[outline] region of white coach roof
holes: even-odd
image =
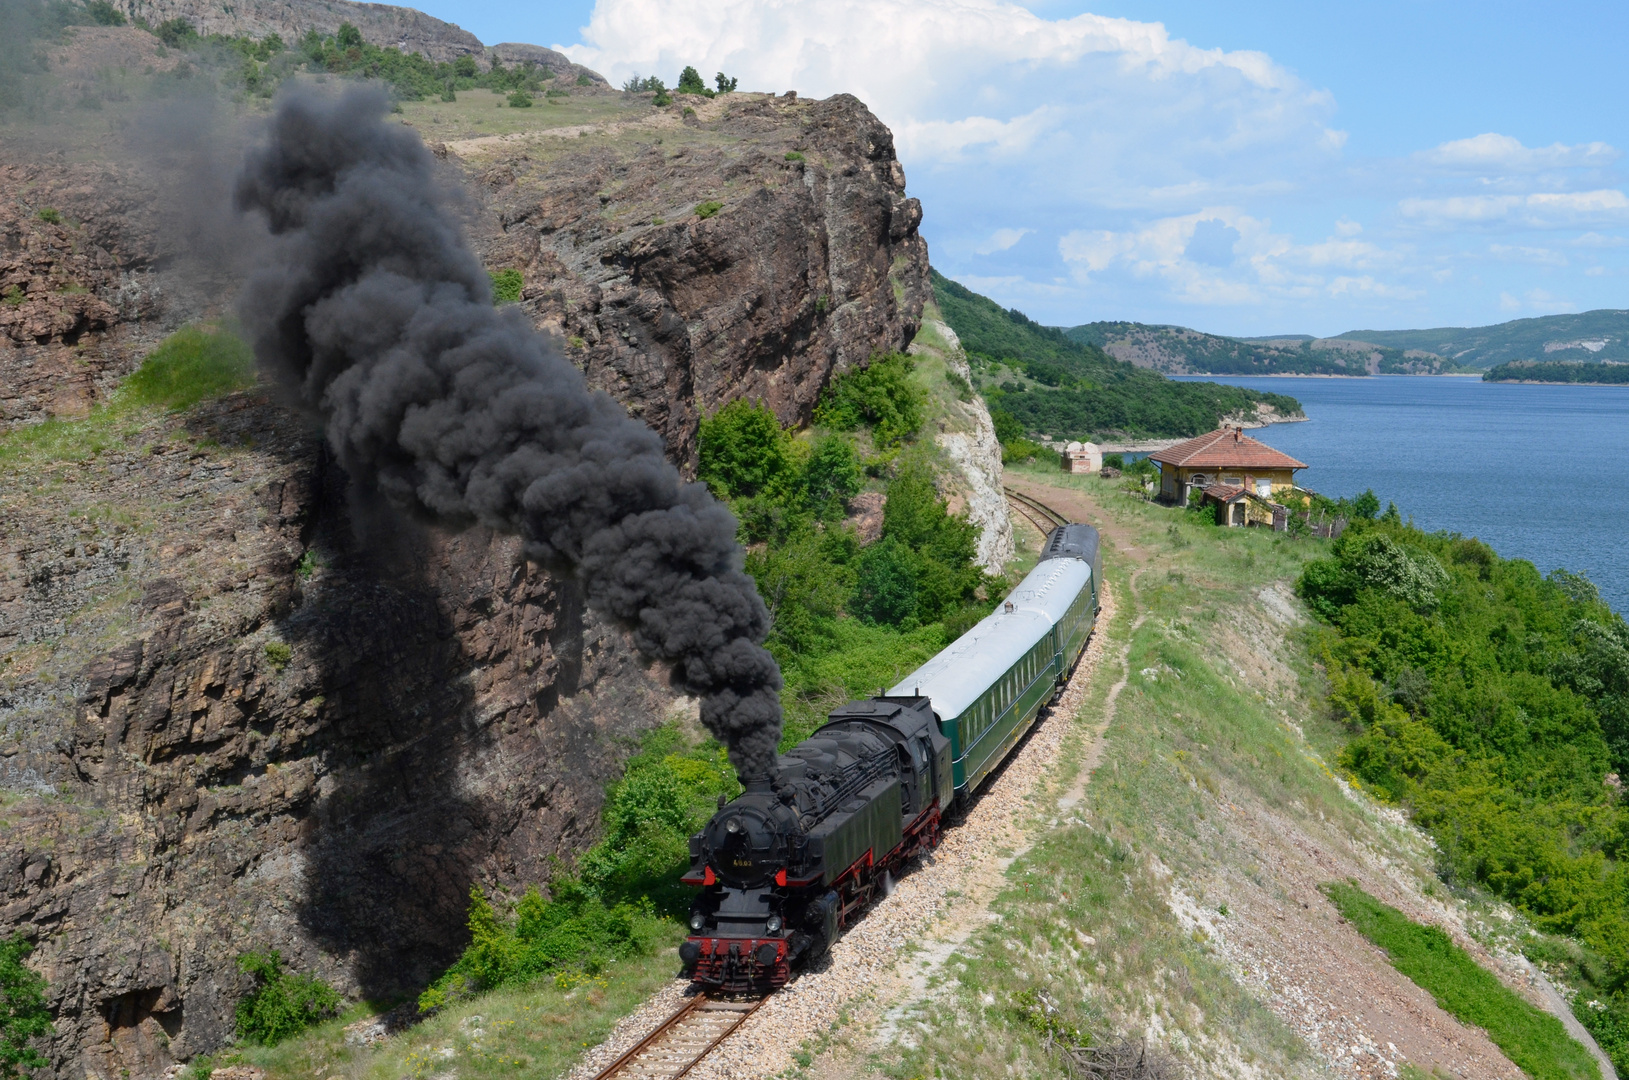
[[[1066,614],[1072,602],[1090,584],[1091,565],[1075,558],[1055,558],[1041,562],[994,612],[890,690],[889,696],[925,695],[932,700],[933,709],[943,721],[959,716],[1030,649]]]

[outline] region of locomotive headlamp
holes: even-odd
[[[766,931],[771,934],[776,934],[780,932],[783,924],[781,918],[777,915],[771,915],[766,922]]]
[[[705,917],[700,911],[692,914],[689,921],[690,928],[694,931],[701,931],[705,925]]]
[[[731,817],[726,824],[726,831],[732,834],[739,833],[741,830],[739,819]]]

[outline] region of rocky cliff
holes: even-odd
[[[469,887],[546,880],[551,856],[571,854],[593,839],[602,792],[640,733],[686,707],[629,646],[584,607],[580,587],[526,565],[511,538],[414,530],[347,498],[347,482],[306,420],[254,391],[178,415],[95,413],[79,424],[21,431],[41,419],[84,416],[167,328],[209,309],[208,291],[189,285],[171,232],[150,219],[151,195],[174,177],[124,161],[41,162],[10,145],[0,153],[6,346],[0,352],[0,396],[11,435],[0,446],[0,897],[0,926],[34,939],[57,1019],[52,1055],[59,1077],[151,1076],[226,1039],[243,983],[233,960],[245,948],[273,948],[351,994],[379,997],[418,987],[457,952]],[[913,340],[926,294],[926,251],[888,131],[852,97],[810,102],[742,95],[654,110],[646,100],[590,91],[501,135],[483,135],[466,114],[424,103],[405,117],[441,141],[449,179],[465,188],[471,234],[492,268],[522,271],[525,306],[541,327],[558,330],[585,372],[663,434],[676,461],[692,461],[697,418],[737,395],[764,399],[787,421],[804,420],[831,374]]]

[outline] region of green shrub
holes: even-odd
[[[698,434],[698,477],[719,496],[726,499],[748,498],[780,488],[787,483],[791,469],[788,440],[776,416],[766,407],[744,399],[737,399],[701,422]]]
[[[0,302],[4,302],[9,307],[19,307],[26,299],[26,295],[20,286],[14,284],[6,288],[0,295]]]
[[[490,274],[494,301],[495,304],[516,303],[521,300],[524,282],[523,275],[519,270],[508,268]]]
[[[31,1045],[32,1041],[52,1033],[50,1013],[45,1000],[46,981],[23,963],[34,947],[17,934],[0,939],[0,1080],[14,1080],[50,1066],[50,1062]]]
[[[280,953],[275,950],[268,953],[249,952],[238,956],[238,968],[254,978],[256,986],[238,1002],[236,1010],[236,1029],[239,1037],[251,1042],[271,1046],[337,1014],[342,1001],[336,991],[314,976],[290,973],[283,969]]]
[[[1360,933],[1385,952],[1395,968],[1433,996],[1438,1006],[1468,1025],[1483,1028],[1510,1060],[1535,1080],[1581,1080],[1599,1077],[1599,1068],[1589,1053],[1568,1036],[1561,1022],[1519,997],[1457,945],[1438,927],[1418,924],[1349,883],[1332,883],[1321,887],[1340,912]]]
[[[824,391],[815,412],[816,422],[841,431],[851,431],[863,426],[871,427],[876,445],[882,448],[892,447],[915,435],[922,423],[922,408],[925,394],[909,379],[916,362],[904,354],[890,353],[873,356],[868,366],[839,376]]]
[[[549,99],[567,98],[571,96],[569,91],[560,89],[550,89],[546,91],[545,97]]]
[[[91,0],[85,6],[86,15],[97,25],[110,26],[123,26],[127,24],[127,20],[123,13],[106,0]]]
[[[247,344],[230,330],[193,325],[170,336],[148,355],[141,367],[124,382],[119,395],[121,403],[165,407],[177,410],[188,408],[202,400],[250,386],[254,381],[253,355]]]
[[[42,209],[37,212],[38,219],[49,224],[61,224],[63,220],[61,213],[57,209],[48,207]]]
[[[264,647],[264,653],[270,666],[277,671],[281,671],[292,661],[292,649],[285,642],[267,642]]]
[[[191,22],[184,18],[176,17],[160,23],[153,31],[166,46],[173,48],[183,48],[190,47],[198,41],[199,36]]]
[[[507,99],[507,103],[510,107],[519,108],[529,108],[534,105],[534,101],[531,95],[523,90],[515,90],[508,95]]]
[[[738,78],[730,77],[721,72],[715,74],[716,92],[721,94],[734,92],[737,88],[738,84]]]
[[[704,220],[708,219],[717,214],[723,208],[723,203],[718,201],[708,201],[698,204],[695,208],[695,212],[698,217]]]

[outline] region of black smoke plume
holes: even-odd
[[[631,629],[642,652],[670,663],[675,683],[700,698],[702,723],[723,742],[743,779],[770,774],[781,725],[779,668],[761,643],[770,618],[742,564],[734,517],[699,484],[685,482],[665,457],[661,438],[586,381],[517,311],[493,308],[488,273],[466,245],[434,177],[432,157],[412,129],[386,121],[388,102],[377,90],[351,89],[334,98],[300,90],[281,98],[263,143],[249,152],[236,183],[236,206],[263,214],[274,238],[269,259],[247,284],[240,313],[261,364],[324,418],[328,442],[351,476],[406,511],[455,527],[478,523],[522,536],[528,558],[580,578],[590,604]]]

